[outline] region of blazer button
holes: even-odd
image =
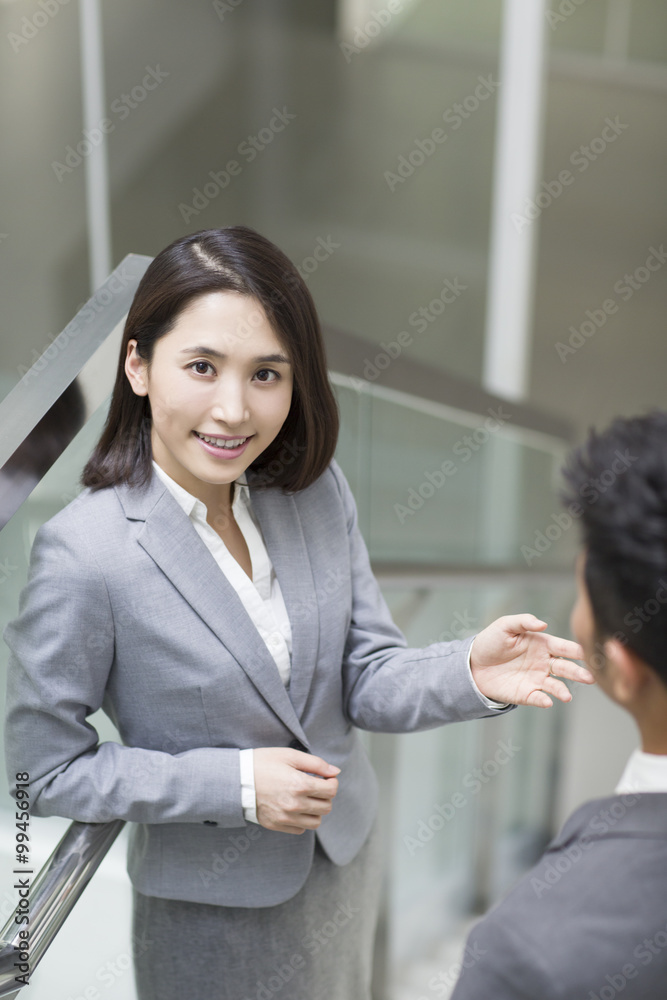
[[[215,821],[205,820],[207,821],[203,821],[203,824],[206,825],[216,826],[219,824]]]
[[[290,742],[289,747],[302,752],[307,753],[311,753],[302,743],[302,742],[295,738],[295,739]]]

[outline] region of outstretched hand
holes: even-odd
[[[481,692],[488,698],[507,703],[540,707],[551,707],[553,703],[550,695],[564,702],[572,700],[572,693],[559,677],[588,684],[594,683],[594,677],[587,669],[575,663],[574,659],[583,659],[583,650],[578,643],[544,633],[547,624],[529,613],[499,618],[476,636],[471,651],[471,668],[474,681]]]

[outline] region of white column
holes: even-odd
[[[523,214],[526,203],[536,196],[541,165],[543,103],[546,51],[546,0],[505,0],[504,6],[499,75],[500,83],[494,161],[494,174],[483,383],[486,389],[510,399],[520,400],[526,395],[529,370],[535,262],[537,242],[537,222],[517,227],[516,216]]]
[[[104,87],[104,58],[100,0],[80,0],[79,6],[84,134],[102,135],[100,140],[85,158],[87,225],[89,256],[90,288],[92,294],[102,285],[112,270],[112,259],[107,135],[101,130],[101,123],[106,118]]]

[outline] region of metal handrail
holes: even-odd
[[[20,965],[27,964],[30,970],[25,975],[29,978],[125,824],[123,819],[100,824],[73,822],[69,827],[35,880],[30,887],[29,902],[29,923],[17,924],[15,919],[20,910],[18,906],[0,933],[0,997],[14,997],[25,984],[17,981],[15,976],[23,974]],[[24,930],[29,931],[27,963],[20,963],[19,952],[26,943],[19,935]]]
[[[61,405],[66,393],[77,392],[76,380],[97,351],[128,312],[140,281],[152,260],[148,255],[128,254],[91,298],[85,304],[0,403],[0,469],[4,474],[0,529],[19,508],[40,479],[70,443],[79,426],[72,426],[77,400],[68,399],[65,408],[68,418],[62,428],[63,412],[54,418],[54,409]],[[44,433],[48,440],[48,448],[44,449]],[[57,434],[49,423],[56,423]]]

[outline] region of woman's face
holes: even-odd
[[[291,406],[293,381],[291,364],[259,301],[250,296],[231,291],[206,293],[192,300],[180,314],[172,330],[156,341],[151,368],[136,354],[136,340],[129,341],[125,369],[135,394],[148,395],[152,416],[152,447],[154,460],[174,481],[207,504],[225,502],[229,497],[229,484],[240,476],[278,435]],[[243,442],[231,449],[224,446],[230,439]]]

